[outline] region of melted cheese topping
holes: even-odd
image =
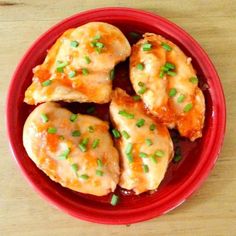
[[[110,97],[112,89],[112,82],[110,78],[111,71],[117,63],[126,59],[130,54],[131,49],[128,41],[119,29],[109,24],[100,22],[92,22],[74,29],[69,29],[60,37],[48,52],[47,56],[42,64],[35,67],[33,71],[34,73],[33,82],[26,91],[24,101],[29,104],[35,104],[48,101],[57,101],[61,100],[68,101],[106,103],[110,101]],[[44,82],[50,80],[50,84],[44,87]],[[64,62],[66,64],[58,70],[58,64],[63,65]]]
[[[173,145],[167,128],[158,122],[150,116],[147,115],[142,102],[136,102],[121,89],[116,89],[113,94],[112,101],[110,107],[110,113],[112,121],[115,127],[122,133],[126,131],[130,137],[128,139],[123,136],[119,139],[116,139],[117,148],[119,149],[121,161],[121,175],[119,185],[123,188],[130,190],[132,189],[137,194],[150,190],[155,190],[159,185],[164,177],[169,162],[173,155]],[[134,116],[134,118],[128,118],[118,113],[124,111]],[[137,122],[141,119],[145,120],[143,126],[138,127]],[[131,144],[133,149],[130,151],[130,155],[127,155],[127,147]],[[155,130],[150,130],[150,125],[155,126]],[[146,154],[146,157],[140,157],[140,153]],[[132,161],[129,160],[131,156]]]
[[[132,84],[137,94],[140,90],[140,82],[145,85],[146,91],[142,94],[140,94],[146,106],[152,114],[156,116],[162,122],[172,128],[177,127],[181,135],[189,138],[193,141],[202,136],[202,130],[204,122],[205,106],[205,102],[204,97],[201,91],[198,87],[197,83],[192,83],[190,78],[197,77],[191,63],[191,58],[187,58],[185,54],[172,42],[158,35],[148,33],[144,34],[144,38],[137,42],[132,48],[132,53],[130,59],[130,76]],[[175,66],[175,69],[170,69],[170,73],[174,72],[174,74],[163,73],[163,68],[167,62]],[[143,50],[143,46],[148,43],[152,45],[150,50]],[[169,51],[163,48],[163,44],[167,44],[172,48]],[[176,94],[172,96],[168,95],[173,88]],[[143,66],[143,70],[140,70],[137,66],[140,62]],[[185,112],[186,106],[193,106],[189,111]]]
[[[105,195],[112,191],[114,191],[119,179],[119,159],[117,150],[114,148],[112,140],[109,134],[109,127],[107,123],[97,118],[91,116],[78,114],[74,122],[70,120],[72,113],[55,103],[49,102],[39,106],[30,114],[25,123],[23,133],[23,144],[29,156],[41,170],[49,176],[53,180],[59,183],[63,186],[79,192],[91,194],[99,196]],[[86,150],[85,152],[78,147],[84,139],[88,139],[88,142],[85,146]],[[48,118],[48,122],[43,122],[42,114]],[[56,132],[47,132],[51,128],[56,128]],[[71,133],[77,130],[77,136]],[[97,146],[93,143],[99,139]]]

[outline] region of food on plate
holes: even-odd
[[[130,96],[124,91],[118,88],[113,93],[110,108],[110,114],[112,122],[115,128],[112,131],[116,141],[116,145],[120,153],[121,169],[121,174],[119,184],[122,188],[132,190],[137,194],[150,190],[156,190],[163,179],[169,163],[173,156],[173,144],[167,128],[163,125],[156,121],[156,119],[147,114],[142,101],[135,101],[136,99]]]
[[[48,102],[40,105],[34,109],[25,122],[23,133],[23,144],[29,156],[41,170],[49,176],[53,180],[59,183],[63,186],[79,192],[102,196],[114,191],[119,180],[119,157],[116,148],[114,147],[112,139],[109,133],[109,127],[108,123],[92,116],[79,114],[74,114],[57,104],[52,102]]]
[[[145,105],[151,113],[170,128],[177,128],[181,136],[187,137],[192,141],[202,136],[202,131],[204,123],[205,113],[205,100],[202,92],[198,86],[198,79],[191,62],[191,58],[188,58],[179,47],[172,42],[159,35],[151,33],[145,33],[142,39],[133,45],[130,60],[130,78],[134,89],[137,94],[140,95]]]
[[[97,22],[91,22],[76,28],[70,29],[64,32],[62,36],[58,38],[54,45],[50,48],[44,61],[41,65],[36,66],[33,70],[33,81],[26,91],[24,101],[29,104],[33,105],[44,102],[51,101],[57,101],[61,100],[69,102],[92,102],[102,104],[110,101],[112,89],[112,80],[114,76],[114,68],[116,64],[124,60],[130,55],[131,49],[128,41],[121,31],[116,27],[107,23]]]

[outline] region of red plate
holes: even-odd
[[[195,191],[206,178],[216,162],[223,140],[225,129],[226,112],[224,96],[219,78],[215,69],[207,55],[194,39],[176,25],[159,16],[142,11],[126,8],[103,8],[83,12],[66,19],[49,30],[38,39],[26,53],[20,62],[13,76],[10,86],[7,101],[6,117],[8,134],[13,155],[19,166],[29,182],[40,194],[44,198],[60,209],[78,218],[85,220],[99,223],[116,224],[128,224],[146,220],[163,214],[168,212],[182,203]],[[113,24],[120,28],[128,36],[128,32],[135,31],[140,33],[147,32],[152,32],[163,35],[178,45],[188,56],[192,57],[194,66],[200,79],[200,86],[203,90],[206,101],[206,116],[205,125],[202,138],[193,143],[181,138],[177,144],[182,152],[183,160],[177,164],[170,164],[165,178],[158,190],[152,194],[142,194],[136,197],[132,194],[128,194],[120,189],[115,190],[121,199],[119,205],[114,207],[109,204],[110,196],[102,197],[80,194],[65,188],[52,181],[41,171],[34,164],[27,155],[22,143],[22,130],[25,120],[34,107],[23,103],[24,93],[32,78],[32,68],[36,65],[42,62],[46,54],[47,50],[64,31],[70,28],[79,26],[92,21],[101,21]],[[126,63],[117,67],[116,85],[124,86],[127,75],[128,68]],[[97,115],[101,115],[104,107],[99,107]],[[76,106],[72,105],[66,105],[73,110]]]

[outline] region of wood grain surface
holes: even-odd
[[[168,1],[146,0],[78,0],[69,1],[51,0],[27,0],[8,0],[0,2],[0,111],[1,116],[0,139],[0,235],[28,235],[68,235],[95,236],[110,235],[141,235],[145,236],[162,235],[236,235],[236,117],[236,20],[236,0],[202,0]],[[227,105],[227,129],[223,147],[216,165],[206,182],[202,186],[189,200],[173,211],[162,217],[129,226],[116,226],[100,225],[81,221],[65,214],[55,208],[40,198],[27,183],[14,162],[9,149],[4,122],[5,110],[5,98],[12,73],[23,54],[36,38],[54,24],[66,17],[84,10],[106,6],[126,6],[150,11],[162,16],[174,22],[191,34],[202,46],[210,56],[220,76],[224,89]]]

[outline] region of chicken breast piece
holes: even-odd
[[[116,64],[124,60],[130,55],[131,49],[128,41],[121,31],[114,26],[106,23],[98,22],[91,22],[74,29],[67,30],[56,42],[49,50],[43,64],[36,66],[33,70],[34,75],[32,84],[27,88],[25,95],[25,102],[32,105],[48,101],[57,101],[61,100],[69,102],[75,101],[82,102],[106,103],[110,101],[110,97],[112,89],[112,84],[113,70]]]
[[[198,79],[191,63],[191,58],[187,58],[180,48],[170,41],[161,36],[150,33],[146,33],[141,40],[136,43],[132,48],[132,53],[130,59],[130,76],[133,87],[137,94],[141,96],[146,106],[153,115],[159,118],[160,121],[172,128],[176,127],[179,131],[180,135],[188,138],[193,141],[202,136],[202,131],[204,123],[205,113],[205,100],[202,92],[198,87]]]
[[[41,170],[53,180],[68,188],[79,192],[101,196],[105,195],[112,191],[114,191],[119,180],[119,160],[118,153],[114,146],[109,133],[109,127],[107,123],[97,118],[88,115],[74,114],[66,109],[62,108],[57,104],[52,102],[48,102],[38,106],[29,116],[25,123],[23,133],[23,144],[29,156]]]
[[[110,106],[110,115],[113,123],[117,130],[121,133],[122,137],[116,139],[117,148],[119,149],[121,161],[121,175],[119,185],[123,188],[134,191],[137,194],[150,190],[156,190],[163,179],[169,163],[173,156],[173,145],[167,128],[163,125],[159,123],[153,118],[147,115],[143,105],[142,101],[135,101],[121,89],[116,89],[113,94]]]

